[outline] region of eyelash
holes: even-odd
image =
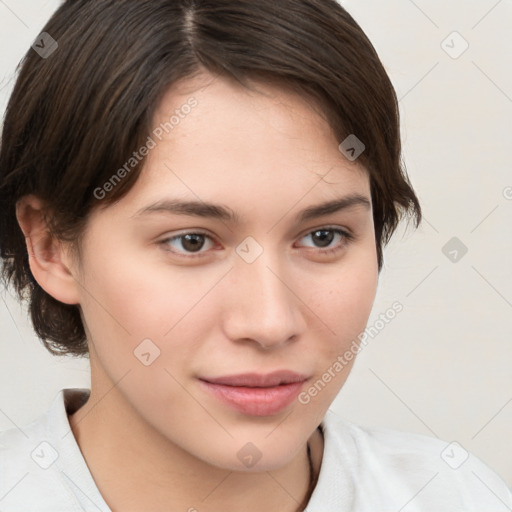
[[[318,252],[323,255],[332,255],[342,250],[349,243],[355,239],[355,236],[342,229],[327,226],[314,229],[304,235],[301,239],[320,231],[329,231],[342,236],[343,240],[336,247],[320,250]],[[213,240],[213,238],[207,233],[200,230],[196,230],[192,231],[186,232],[165,239],[158,243],[162,245],[165,250],[179,257],[190,259],[204,257],[205,253],[204,252],[198,253],[193,253],[186,255],[175,251],[168,248],[170,242],[184,237],[187,235],[200,235],[205,236]],[[312,246],[308,249],[314,249]]]

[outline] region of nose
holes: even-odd
[[[265,251],[257,260],[249,264],[241,259],[235,262],[234,267],[230,273],[230,282],[225,284],[229,290],[229,300],[225,302],[226,308],[223,312],[223,325],[226,336],[233,341],[250,341],[265,349],[276,348],[299,338],[306,329],[306,319],[303,312],[306,307],[294,289],[297,284],[293,282],[290,271],[277,263],[276,259],[269,256],[269,251]]]

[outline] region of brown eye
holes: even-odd
[[[325,247],[330,245],[335,236],[332,230],[319,230],[317,231],[316,231],[311,234],[313,242],[321,244],[320,245],[320,247]]]
[[[305,246],[326,250],[321,250],[318,252],[329,253],[335,252],[344,247],[349,241],[353,239],[353,236],[345,231],[337,228],[330,228],[326,227],[315,230],[306,235],[303,239],[310,237],[314,245]],[[332,244],[338,237],[339,243],[332,245]]]
[[[170,248],[166,250],[187,257],[187,252],[193,256],[195,252],[198,256],[207,251],[201,251],[205,246],[207,241],[212,240],[211,237],[204,233],[198,232],[191,232],[187,233],[183,233],[166,239],[160,243]]]
[[[198,234],[188,234],[181,237],[182,241],[181,244],[184,249],[188,251],[196,252],[200,250],[204,245],[204,235]]]

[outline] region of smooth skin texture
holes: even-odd
[[[297,400],[276,415],[258,417],[239,413],[203,390],[197,378],[289,369],[310,376],[303,390],[314,384],[365,328],[377,291],[378,271],[368,174],[360,165],[345,159],[329,126],[308,101],[292,91],[269,84],[257,85],[265,94],[249,91],[225,78],[205,73],[169,88],[153,119],[156,128],[193,96],[199,104],[151,150],[139,180],[126,196],[108,208],[94,210],[89,220],[80,263],[72,259],[67,246],[48,235],[41,214],[42,202],[30,195],[18,202],[17,217],[27,239],[32,273],[45,291],[64,303],[80,305],[90,347],[91,397],[70,419],[72,430],[102,495],[113,511],[127,512],[177,510],[260,512],[266,510],[295,511],[307,492],[309,476],[306,442],[310,440],[316,475],[320,469],[324,439],[316,429],[349,374],[352,365],[345,367],[306,406]],[[136,213],[154,202],[170,198],[221,204],[239,216],[239,222],[159,211],[142,215]],[[297,220],[301,210],[354,193],[368,198],[369,206],[361,204],[305,221]],[[150,366],[143,365],[133,352],[148,337],[161,352]],[[235,250],[249,236],[263,248],[263,254],[249,264]],[[249,441],[263,454],[256,465],[247,469],[236,454]],[[174,236],[197,233],[206,235],[190,241]],[[348,238],[328,229],[348,232],[353,238]]]

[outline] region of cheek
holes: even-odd
[[[109,256],[106,252],[88,259],[88,273],[85,284],[89,293],[84,296],[86,304],[95,318],[114,326],[135,339],[154,336],[161,337],[179,321],[202,295],[207,284],[195,279],[191,284],[192,279],[187,273],[172,271],[169,266],[149,262],[140,257],[124,257],[120,258]]]
[[[348,377],[357,357],[359,342],[358,336],[365,330],[376,294],[378,278],[377,265],[370,260],[366,262],[359,260],[357,265],[346,265],[333,275],[323,276],[323,280],[317,281],[316,286],[317,293],[313,298],[314,307],[310,308],[320,317],[319,322],[329,327],[318,327],[326,335],[319,335],[314,338],[314,343],[307,348],[310,360],[316,361],[316,375],[311,384],[299,397],[299,402],[314,413],[314,417],[321,418],[334,400]]]
[[[338,316],[338,324],[347,323],[353,329],[357,329],[357,333],[351,332],[352,335],[357,334],[365,328],[368,319],[371,312],[377,289],[377,274],[364,268],[359,272],[346,273],[343,279],[338,283],[337,297],[339,305],[339,310],[342,315]]]
[[[314,292],[311,302],[311,308],[329,329],[336,341],[330,345],[337,350],[348,344],[364,330],[371,312],[377,289],[378,281],[377,263],[370,257],[363,256],[362,258],[354,258],[354,264],[347,262],[336,270],[315,278]]]
[[[82,307],[90,335],[103,366],[110,371],[112,379],[120,376],[133,365],[139,371],[140,361],[136,359],[137,355],[149,352],[151,358],[156,357],[150,368],[163,367],[170,368],[192,356],[209,325],[205,322],[205,313],[213,317],[212,310],[215,305],[207,295],[218,279],[218,275],[197,272],[190,268],[172,268],[160,259],[158,263],[146,261],[139,252],[133,257],[118,258],[113,251],[104,250],[100,253],[91,253],[87,260],[87,273],[84,284],[88,291],[83,293]]]

